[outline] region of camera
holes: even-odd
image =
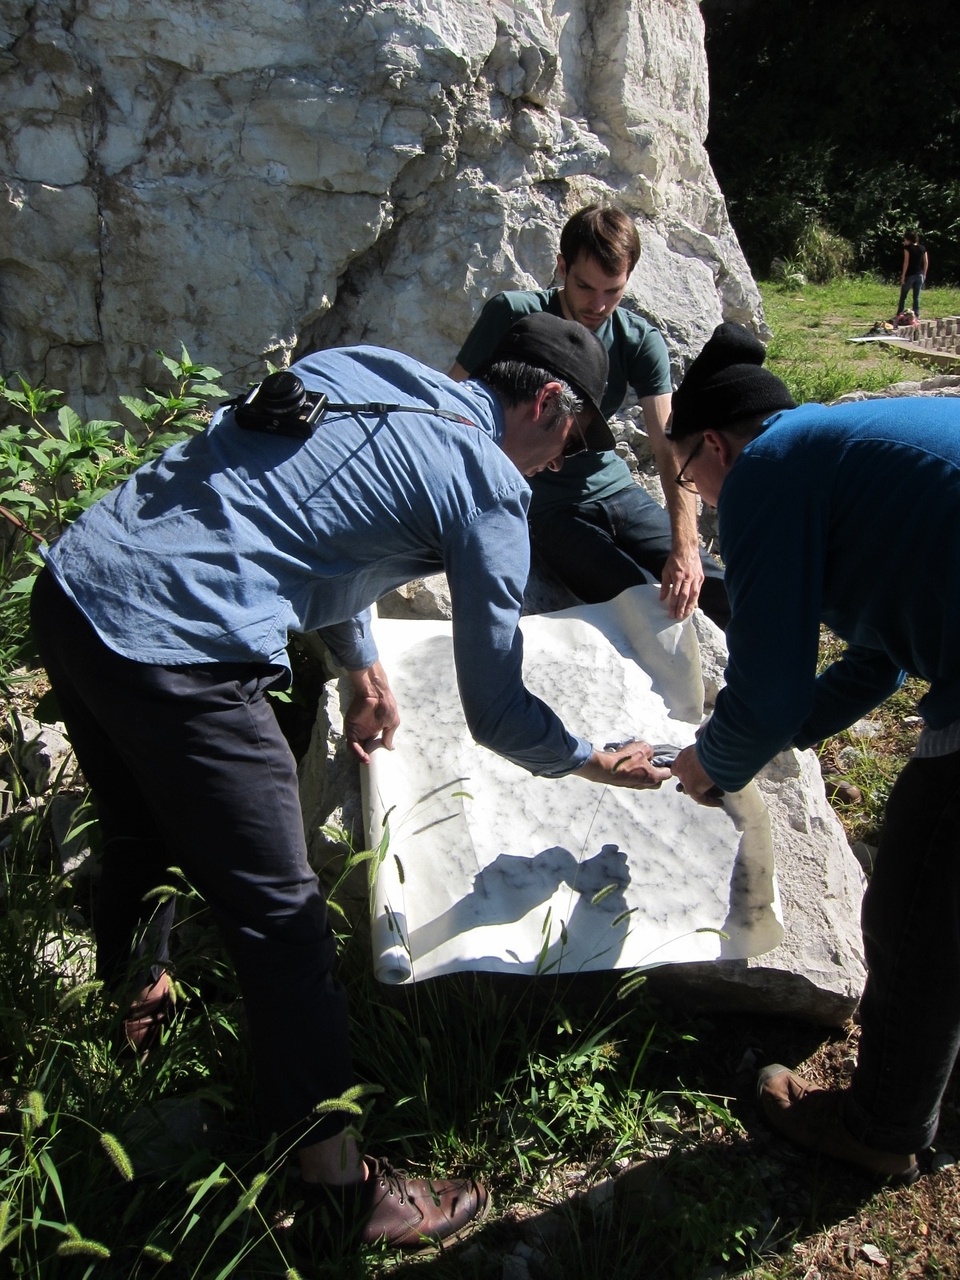
[[[288,436],[303,440],[308,439],[324,416],[329,398],[324,394],[308,392],[300,378],[290,370],[282,370],[271,374],[250,390],[245,397],[234,402],[234,413],[237,424],[242,428],[274,435]]]

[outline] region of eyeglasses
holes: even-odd
[[[689,455],[677,474],[676,479],[676,484],[685,490],[691,492],[697,492],[697,487],[694,481],[684,475],[688,467],[699,454],[704,446],[705,439],[702,435],[697,444]]]
[[[588,451],[588,446],[578,419],[574,416],[574,425],[565,443],[562,453],[563,459],[574,457]]]

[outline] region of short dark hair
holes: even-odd
[[[919,238],[919,232],[915,230],[907,230],[904,234],[904,239],[909,242],[914,244],[918,242]]]
[[[639,234],[631,217],[621,207],[592,204],[581,209],[570,218],[563,228],[560,238],[560,254],[568,268],[572,267],[579,255],[583,253],[596,259],[607,274],[631,273],[639,259],[641,251]]]
[[[476,376],[495,391],[505,406],[511,408],[534,400],[541,389],[550,382],[559,383],[561,389],[557,422],[563,417],[580,413],[584,407],[583,398],[565,381],[544,368],[521,361],[508,359],[488,363]]]

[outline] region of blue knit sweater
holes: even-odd
[[[826,407],[814,403],[778,415],[743,451],[724,482],[718,505],[720,541],[733,613],[729,627],[727,683],[696,749],[706,771],[725,790],[739,790],[778,751],[792,744],[804,748],[846,727],[883,701],[909,673],[930,682],[919,708],[927,725],[938,729],[960,718],[960,401],[949,398],[896,398]],[[816,669],[821,621],[849,644],[844,654],[818,678]]]

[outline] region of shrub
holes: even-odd
[[[845,276],[853,262],[853,249],[849,242],[832,231],[818,219],[813,218],[806,225],[795,249],[794,258],[800,270],[811,280],[817,283],[825,283]]]
[[[226,398],[216,369],[193,363],[184,347],[178,360],[159,354],[175,385],[167,394],[146,390],[145,397],[119,396],[122,405],[137,423],[136,434],[115,420],[84,420],[62,401],[62,391],[32,386],[18,374],[0,380],[0,403],[17,419],[0,430],[0,623],[4,640],[0,644],[0,681],[26,656],[29,592],[42,562],[39,545],[56,539],[78,515],[146,461],[209,419],[209,401]]]
[[[795,291],[803,288],[808,282],[807,277],[796,261],[792,259],[775,258],[771,264],[771,280],[780,288],[786,291]]]

